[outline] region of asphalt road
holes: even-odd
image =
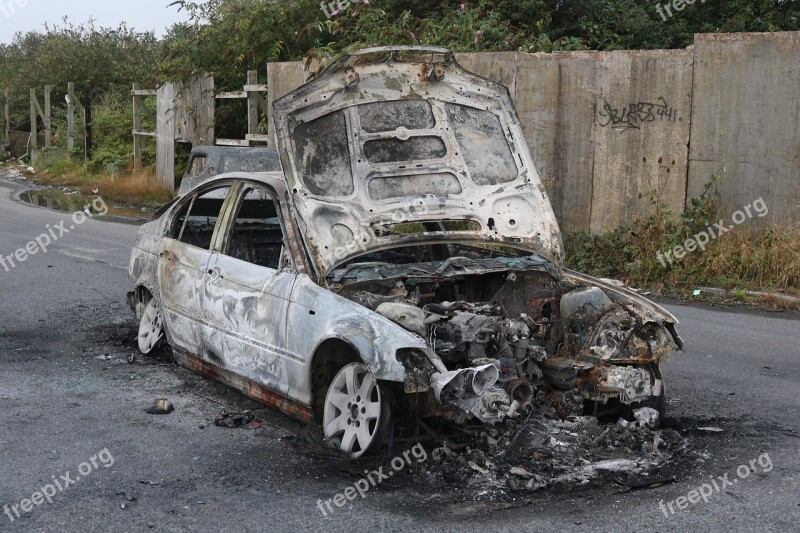
[[[718,530],[797,531],[800,520],[800,395],[800,323],[796,315],[756,313],[667,304],[682,322],[680,330],[689,347],[663,368],[670,396],[668,423],[690,438],[700,458],[680,472],[677,482],[657,488],[624,492],[617,486],[565,493],[542,492],[530,497],[493,502],[464,497],[454,487],[422,485],[409,476],[391,479],[325,517],[316,505],[354,484],[353,468],[291,444],[310,431],[279,414],[261,408],[240,395],[170,364],[167,354],[126,362],[133,349],[134,322],[125,302],[129,248],[136,232],[136,226],[90,219],[59,238],[45,254],[37,253],[8,271],[0,267],[0,507],[0,531],[71,531],[354,530],[673,531]],[[0,182],[0,255],[8,256],[62,221],[74,225],[69,215],[22,204],[10,199],[19,183]],[[660,507],[725,474],[737,482],[667,518]],[[254,431],[215,427],[212,420],[228,410],[254,409],[264,424]],[[11,508],[58,479],[63,489],[18,518]],[[155,397],[168,397],[177,409],[171,415],[155,416],[144,413]],[[755,462],[756,473],[737,480],[737,468],[768,453],[770,471]],[[721,433],[699,430],[706,425],[721,428]]]

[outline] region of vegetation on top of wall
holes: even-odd
[[[266,62],[335,55],[345,50],[364,46],[398,44],[442,45],[457,51],[545,51],[593,49],[600,50],[678,48],[691,45],[694,32],[783,31],[800,29],[800,2],[793,0],[709,0],[693,3],[664,21],[653,3],[628,0],[484,0],[442,2],[431,0],[352,0],[343,11],[328,19],[317,0],[209,0],[202,2],[179,0],[168,5],[186,12],[190,22],[173,25],[161,40],[151,32],[138,32],[123,24],[115,28],[97,27],[91,22],[76,25],[66,19],[59,25],[16,35],[11,44],[0,44],[0,89],[11,89],[13,124],[28,122],[28,88],[54,85],[54,94],[65,94],[67,81],[75,82],[79,96],[97,99],[109,93],[128,98],[132,82],[151,88],[164,81],[178,81],[200,72],[212,72],[221,90],[235,90],[245,83],[247,69],[264,70]]]

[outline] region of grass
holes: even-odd
[[[114,202],[132,206],[153,208],[164,204],[173,198],[175,192],[157,181],[152,167],[134,170],[128,169],[122,172],[109,174],[92,172],[83,164],[66,158],[58,161],[37,173],[35,179],[42,184],[58,186],[65,186],[77,189],[85,195],[98,194],[107,202]]]
[[[732,289],[743,296],[747,290],[797,294],[800,287],[800,226],[750,226],[744,224],[710,241],[703,251],[698,249],[671,263],[659,261],[658,256],[691,238],[722,218],[719,211],[718,179],[712,178],[701,197],[693,200],[692,206],[684,213],[674,218],[655,198],[655,193],[651,193],[652,215],[609,233],[598,235],[581,232],[566,233],[564,237],[567,267],[601,277],[621,279],[631,286],[668,294],[685,294],[689,290],[704,286]]]

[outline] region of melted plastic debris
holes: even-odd
[[[552,408],[539,407],[518,423],[509,422],[503,430],[490,431],[466,446],[447,443],[433,451],[427,474],[451,484],[479,489],[476,499],[489,499],[509,493],[548,490],[569,490],[579,487],[594,487],[612,483],[629,489],[672,481],[672,466],[690,449],[689,442],[676,431],[669,429],[652,429],[658,414],[654,409],[643,408],[634,413],[636,421],[630,422],[621,419],[617,424],[602,424],[593,416],[569,416],[561,420]]]

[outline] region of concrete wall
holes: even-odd
[[[727,214],[741,208],[762,196],[770,211],[766,219],[772,222],[800,222],[800,32],[749,34],[704,34],[695,36],[694,100],[688,182],[688,198],[699,195],[709,176],[715,174],[722,178],[721,187],[723,212]]]
[[[723,175],[722,193],[725,209],[733,211],[762,196],[770,209],[770,221],[800,221],[800,31],[765,34],[720,34],[696,35],[694,50],[672,50],[531,54],[514,52],[455,54],[462,67],[507,86],[514,99],[537,169],[545,185],[562,229],[604,232],[652,212],[651,191],[677,215],[692,198],[700,194],[712,174]],[[269,108],[274,100],[299,86],[307,77],[300,62],[268,64]]]
[[[692,52],[687,50],[653,51],[542,53],[457,54],[457,60],[467,69],[508,86],[516,105],[533,156],[562,228],[606,231],[638,216],[646,216],[650,209],[649,191],[657,191],[674,212],[680,212],[684,205],[692,88]]]
[[[167,83],[157,88],[157,103],[156,126],[157,135],[156,142],[156,176],[160,182],[170,188],[175,188],[175,149],[176,135],[174,106],[175,100],[175,84]]]
[[[644,217],[651,213],[652,192],[675,213],[681,212],[685,201],[686,175],[691,110],[692,52],[685,50],[658,50],[598,54],[597,97],[595,105],[595,125],[592,212],[590,229],[595,232],[608,231],[638,217]]]
[[[565,229],[589,228],[591,217],[593,163],[594,159],[594,107],[596,79],[596,62],[593,53],[527,54],[511,52],[490,54],[481,53],[456,55],[456,59],[463,67],[508,87],[513,98],[533,157],[559,221]]]

